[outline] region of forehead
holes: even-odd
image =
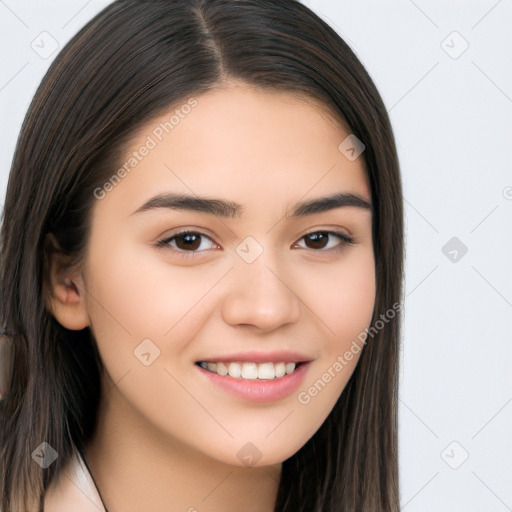
[[[313,196],[338,191],[368,194],[363,157],[352,161],[346,158],[338,147],[351,131],[319,100],[282,91],[271,91],[243,85],[232,85],[195,96],[192,102],[187,98],[148,122],[133,135],[120,166],[126,168],[123,177],[107,195],[108,200],[120,199],[127,205],[138,206],[141,200],[162,192],[171,191],[221,197],[244,204],[265,202],[266,208],[282,208],[282,203],[291,203],[311,193]]]

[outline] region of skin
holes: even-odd
[[[61,324],[70,329],[91,328],[106,368],[98,427],[85,453],[109,512],[128,511],[272,512],[282,463],[300,449],[324,422],[357,364],[359,353],[307,404],[298,402],[298,393],[312,386],[370,323],[375,297],[375,279],[370,209],[347,206],[294,219],[286,214],[297,202],[343,192],[355,194],[371,202],[362,156],[351,162],[337,148],[350,132],[321,103],[286,92],[270,92],[232,81],[223,87],[197,97],[198,105],[113,189],[94,205],[87,255],[82,267],[72,270],[52,263],[50,310]],[[304,383],[286,399],[258,404],[238,398],[199,379],[195,361],[245,350],[267,351],[279,349],[297,350],[312,360]],[[147,200],[162,192],[179,192],[234,201],[245,206],[241,218],[221,218],[210,214],[161,208],[130,215]],[[205,234],[193,257],[179,257],[187,248],[178,238],[160,250],[153,245],[182,229]],[[134,356],[134,349],[148,337],[160,349],[160,355],[147,367]],[[240,257],[235,248],[250,235],[264,248],[262,254],[250,264]],[[324,248],[304,238],[305,234],[336,229],[353,238],[351,245],[331,234]],[[136,133],[126,157],[138,149],[161,121],[170,119],[168,111]],[[262,457],[248,468],[236,455],[248,441],[257,447]]]

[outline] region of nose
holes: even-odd
[[[222,309],[222,315],[225,322],[232,326],[245,325],[251,325],[264,332],[274,330],[284,325],[299,322],[301,302],[292,285],[289,271],[285,271],[277,265],[275,259],[264,257],[265,252],[251,264],[241,260],[236,261],[234,270],[231,275]]]

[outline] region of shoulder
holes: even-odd
[[[69,512],[71,509],[74,512],[97,512],[105,510],[103,506],[91,476],[78,452],[74,457],[66,464],[59,478],[51,482],[45,493],[44,500],[44,512]]]

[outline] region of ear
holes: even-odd
[[[45,236],[44,247],[45,258],[44,267],[43,292],[45,304],[48,310],[63,327],[72,330],[80,330],[90,325],[85,299],[85,288],[81,271],[70,267],[70,257],[64,254],[54,234],[50,233]]]

